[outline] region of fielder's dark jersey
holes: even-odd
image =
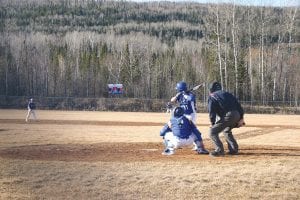
[[[28,108],[32,110],[36,108],[35,103],[31,102],[28,103]]]
[[[189,138],[193,133],[194,133],[199,141],[202,141],[201,134],[200,132],[194,124],[194,123],[189,120],[184,116],[180,116],[182,117],[172,117],[170,121],[171,125],[171,127],[170,129],[167,123],[160,132],[160,136],[163,136],[168,132],[172,131],[174,135],[180,138],[185,139]]]
[[[218,115],[221,119],[225,117],[226,113],[230,111],[238,111],[240,114],[241,118],[243,118],[244,112],[240,104],[236,98],[236,97],[231,94],[231,93],[220,90],[217,91],[212,93],[211,93],[208,99],[208,108],[211,124],[215,124],[216,115]]]
[[[179,101],[180,107],[182,107],[184,109],[184,113],[188,115],[189,115],[196,112],[196,99],[194,94],[190,92],[188,93],[181,93],[176,99],[178,103]]]

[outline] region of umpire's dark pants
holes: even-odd
[[[217,152],[224,152],[224,148],[222,143],[219,137],[219,133],[223,131],[224,129],[224,134],[226,141],[228,145],[228,151],[237,153],[238,151],[238,145],[235,139],[232,134],[232,128],[236,127],[236,125],[240,119],[240,115],[238,111],[231,111],[227,113],[226,113],[225,117],[220,120],[215,124],[211,127],[209,135],[214,144],[216,153]]]

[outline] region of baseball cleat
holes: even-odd
[[[162,155],[166,155],[167,156],[172,155],[176,152],[173,151],[175,150],[165,149],[163,153],[162,151]]]
[[[223,156],[225,155],[223,151],[212,151],[214,152],[210,152],[210,156],[214,157],[218,157]]]
[[[238,151],[230,151],[225,154],[232,155],[237,155],[238,153]]]
[[[205,149],[201,148],[200,148],[196,150],[198,154],[206,154],[206,155],[210,153]]]

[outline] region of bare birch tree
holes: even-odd
[[[248,32],[248,37],[249,41],[248,48],[248,63],[249,67],[248,68],[248,72],[250,80],[250,97],[251,105],[254,98],[254,88],[253,77],[252,60],[252,33],[251,20],[250,15],[251,17],[251,6],[248,6],[247,12],[247,16]]]
[[[221,51],[220,36],[220,32],[219,28],[220,24],[219,19],[219,4],[217,4],[216,7],[217,11],[216,9],[216,15],[217,19],[216,26],[217,44],[217,50],[219,66],[220,80],[222,86],[224,85],[223,76],[222,62]]]
[[[236,22],[235,14],[236,8],[235,1],[233,1],[232,8],[232,25],[231,29],[232,39],[233,52],[234,58],[235,80],[235,94],[237,97],[238,93],[238,62],[237,57],[238,55],[236,41]]]
[[[287,73],[285,75],[285,79],[286,81],[287,77],[291,71],[292,65],[292,54],[291,45],[293,38],[293,34],[294,28],[295,18],[298,8],[299,7],[295,7],[295,8],[290,10],[289,19],[290,20],[288,24],[287,23],[288,28],[287,26],[289,40],[288,41],[288,62]],[[285,80],[284,97],[287,89],[287,85]],[[290,100],[291,102],[291,98],[289,98]]]
[[[265,93],[264,72],[265,71],[264,66],[264,33],[265,35],[264,28],[265,24],[264,13],[265,7],[261,7],[260,12],[260,62],[259,66],[260,68],[260,72],[261,82],[260,80],[261,86],[261,92],[260,90],[261,97],[261,101],[264,105],[265,103]]]
[[[228,38],[227,33],[227,17],[226,15],[226,20],[224,24],[224,39],[225,47],[224,52],[225,50],[224,55],[224,75],[225,80],[224,82],[225,90],[228,90],[228,64],[227,66],[228,58],[228,45],[227,36]]]

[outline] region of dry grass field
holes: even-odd
[[[0,199],[106,199],[235,199],[300,199],[300,115],[259,115],[249,114],[245,115],[247,125],[233,131],[240,146],[240,154],[235,156],[226,156],[219,158],[213,158],[207,155],[198,155],[189,148],[177,150],[175,155],[167,157],[161,155],[163,147],[159,132],[163,125],[169,118],[169,114],[163,113],[140,113],[72,111],[55,111],[37,110],[38,120],[25,123],[26,110],[0,110]],[[209,150],[213,149],[208,136],[208,113],[199,113],[197,124],[203,136],[205,144]]]

